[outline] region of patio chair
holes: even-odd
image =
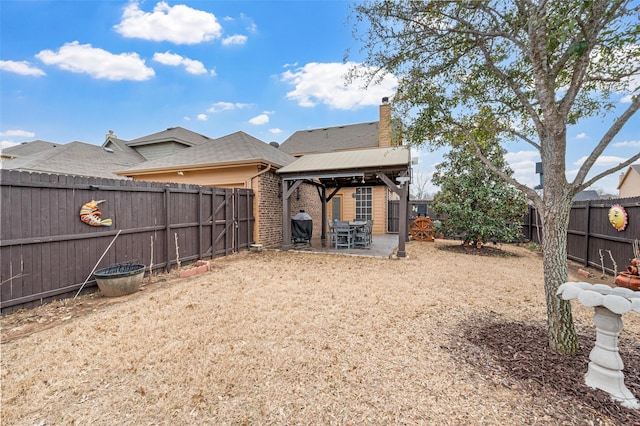
[[[354,246],[368,246],[372,243],[371,232],[371,222],[369,219],[364,226],[358,227],[355,233],[354,240]]]
[[[350,248],[354,246],[354,229],[350,226],[348,222],[344,221],[335,221],[336,243],[336,248],[343,247]]]
[[[327,220],[328,226],[329,247],[335,247],[336,243],[336,235],[335,224],[335,220]]]

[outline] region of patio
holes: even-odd
[[[311,239],[311,244],[300,243],[292,245],[291,250],[298,251],[337,254],[344,254],[354,256],[362,256],[380,258],[389,258],[396,250],[398,246],[398,234],[384,234],[382,235],[373,235],[372,243],[368,246],[359,246],[351,248],[339,248],[331,247],[328,239],[323,242],[319,236]]]

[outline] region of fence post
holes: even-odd
[[[165,221],[166,219],[165,229],[166,259],[165,257],[166,265],[165,269],[167,273],[170,271],[170,253],[171,241],[172,243],[170,232],[171,228],[170,223],[170,188],[166,187],[164,192],[165,200]]]
[[[202,207],[203,201],[202,203],[203,197],[203,189],[201,186],[198,191],[198,202],[197,200],[198,212],[197,216],[198,224],[198,238],[197,236],[198,242],[197,241],[198,249],[198,259],[202,259],[203,255],[203,249],[202,245],[203,235],[202,236],[203,230],[203,218],[202,213],[203,205]]]
[[[591,202],[592,201],[588,200],[585,206],[586,210],[585,218],[586,217],[585,233],[584,252],[584,260],[583,265],[588,268],[589,264],[589,255],[590,233],[590,220],[591,206]]]

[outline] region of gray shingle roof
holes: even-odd
[[[53,148],[44,150],[37,153],[9,160],[3,160],[0,166],[4,169],[84,176],[122,179],[122,177],[115,174],[114,171],[132,166],[143,161],[143,157],[130,148],[126,151],[114,150],[110,152],[99,146],[84,143],[75,141],[70,143],[57,145]]]
[[[45,150],[51,149],[61,145],[41,140],[36,140],[31,142],[22,142],[21,144],[5,148],[1,150],[2,156],[17,158],[17,157],[21,157],[39,153]]]
[[[243,132],[239,131],[223,137],[209,140],[205,143],[156,160],[144,162],[135,167],[119,170],[120,174],[127,175],[139,172],[170,170],[177,168],[186,169],[192,168],[213,167],[220,165],[242,164],[253,162],[268,163],[280,167],[295,161],[295,157],[281,151],[273,146]]]
[[[584,190],[578,193],[577,193],[573,199],[573,201],[582,201],[593,200],[597,200],[601,198],[597,191],[593,190]]]
[[[371,148],[379,146],[379,121],[308,130],[301,130],[296,132],[281,144],[279,149],[284,152],[294,155],[299,155],[359,149]]]
[[[211,140],[211,138],[181,127],[172,127],[156,133],[131,140],[127,142],[127,146],[134,146],[147,145],[162,142],[167,142],[167,141],[180,143],[190,147],[206,143]]]

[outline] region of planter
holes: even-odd
[[[99,270],[94,273],[99,289],[104,296],[111,297],[117,297],[133,293],[139,290],[144,274],[146,266],[142,264],[126,264],[124,265],[115,265]]]
[[[622,272],[615,278],[615,282],[617,286],[628,288],[634,291],[640,291],[640,276],[636,275],[632,275],[627,273]]]

